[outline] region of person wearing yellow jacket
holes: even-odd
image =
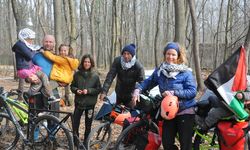
[[[52,80],[54,80],[59,82],[59,86],[62,82],[62,84],[68,84],[72,82],[73,78],[74,70],[76,70],[79,64],[79,63],[78,59],[70,57],[69,54],[69,46],[65,44],[61,44],[59,47],[59,55],[56,55],[51,52],[52,51],[45,51],[43,52],[44,56],[53,62],[52,71],[51,69],[50,78]]]

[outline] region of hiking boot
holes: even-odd
[[[209,128],[205,122],[205,118],[203,118],[197,115],[195,115],[195,122],[202,130],[207,131]]]

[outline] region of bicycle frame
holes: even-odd
[[[30,113],[22,106],[21,106],[17,103],[13,101],[7,97],[7,93],[3,93],[1,94],[0,95],[0,102],[3,107],[13,122],[16,127],[18,132],[25,143],[28,143],[30,128],[29,130],[30,120]],[[22,132],[22,128],[15,115],[14,114],[14,113],[11,108],[12,107],[16,107],[17,109],[15,110],[20,109],[17,111],[23,111],[23,112],[28,114],[28,119],[29,119],[28,123],[27,136],[26,138],[25,135],[23,131]]]

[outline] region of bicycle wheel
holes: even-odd
[[[145,132],[150,131],[154,132],[155,133],[159,134],[159,129],[157,125],[153,122],[152,122],[149,124],[143,120],[140,121],[135,123],[134,123],[130,125],[124,130],[123,131],[119,136],[115,144],[115,145],[114,149],[125,150],[135,150],[139,148],[135,147],[139,144],[137,140],[136,139],[137,137],[142,136]]]
[[[32,126],[31,132],[30,137],[31,135],[31,141],[33,144],[33,149],[49,149],[47,150],[53,149],[68,150],[72,150],[74,149],[73,144],[73,139],[69,132],[69,130],[65,127],[64,123],[60,123],[59,119],[54,116],[50,115],[44,115],[37,118]]]
[[[112,128],[111,130],[110,122],[105,122],[92,129],[92,130],[89,135],[87,141],[87,149],[90,150],[103,150],[107,149],[111,141],[111,134]]]
[[[16,145],[18,141],[20,136],[14,123],[7,114],[3,113],[0,113],[0,119],[1,117],[0,126],[0,149],[5,149],[9,150],[14,148]]]

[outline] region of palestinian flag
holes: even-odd
[[[239,119],[245,119],[248,117],[248,113],[244,110],[244,105],[243,101],[236,99],[235,96],[236,92],[243,91],[245,91],[247,87],[246,62],[246,52],[243,46],[242,46],[236,51],[222,64],[212,73],[209,76],[205,81],[205,85],[211,90],[226,103],[229,107],[229,109],[233,111]]]

